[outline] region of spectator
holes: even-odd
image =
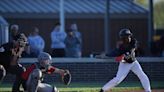
[[[80,43],[78,44],[77,45],[77,51],[78,57],[81,57],[82,55],[82,36],[80,32],[78,30],[77,23],[76,25],[75,23],[71,25],[71,29],[74,33],[76,37]]]
[[[61,28],[60,23],[57,23],[55,26],[54,30],[51,32],[51,41],[52,55],[54,57],[65,57],[65,45],[64,41],[66,37],[66,33],[65,32],[60,30],[60,26]]]
[[[152,41],[151,44],[151,48],[150,49],[152,56],[159,57],[160,56],[161,48],[159,48],[160,44],[160,41],[158,40],[154,40],[156,41]]]
[[[79,45],[81,41],[80,42],[80,38],[79,40],[77,36],[76,36],[74,31],[70,29],[69,31],[68,29],[66,40],[65,38],[66,52],[66,56],[69,57],[78,57],[76,58],[80,57],[79,54]]]
[[[136,52],[135,50],[135,52],[137,57],[141,57],[145,56],[145,52],[143,48],[143,47],[140,42],[137,42]]]
[[[10,33],[9,40],[10,42],[15,41],[18,39],[20,33],[19,30],[19,26],[15,24],[11,25],[10,29]]]
[[[30,55],[34,57],[38,56],[40,53],[40,52],[44,51],[45,43],[43,39],[39,34],[39,30],[36,26],[31,34],[28,38],[29,43],[30,47]]]
[[[159,41],[160,47],[161,52],[160,50],[160,52],[162,57],[164,57],[164,35],[162,35]]]

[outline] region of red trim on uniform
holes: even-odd
[[[55,70],[55,67],[51,66],[47,71],[48,74],[52,74]]]
[[[117,56],[115,59],[116,62],[119,62],[123,60],[124,59],[124,55],[120,55],[122,56]]]
[[[32,64],[31,66],[27,68],[25,72],[22,73],[22,78],[25,80],[27,80],[31,72],[36,68],[35,64]]]

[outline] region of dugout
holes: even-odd
[[[59,21],[59,0],[0,0],[0,14],[11,24],[16,24],[20,25],[20,30],[26,34],[27,36],[35,25],[36,26],[40,29],[40,35],[44,37],[46,44],[46,48],[44,49],[48,52],[51,52],[50,45],[51,44],[50,35],[51,32],[54,27],[55,23]],[[78,24],[79,31],[82,33],[83,41],[83,55],[88,57],[90,53],[95,52],[100,52],[104,50],[104,27],[105,5],[105,0],[65,0],[64,4],[65,8],[66,25],[66,29],[69,28],[70,24],[74,22]],[[148,11],[144,8],[134,2],[136,0],[111,0],[110,5],[110,25],[111,35],[110,33],[111,41],[110,45],[113,49],[115,47],[116,41],[118,38],[118,31],[122,28],[127,28],[131,29],[135,36],[138,40],[140,43],[142,48],[147,48],[148,46]]]
[[[9,37],[8,28],[8,24],[6,20],[1,16],[0,17],[0,45],[4,44],[4,43],[8,42],[8,35]]]

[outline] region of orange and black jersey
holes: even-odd
[[[52,66],[48,69],[47,70],[45,68],[40,66],[39,63],[35,63],[33,64],[27,68],[25,72],[22,73],[22,77],[25,81],[26,80],[28,79],[30,74],[31,74],[34,69],[40,69],[42,72],[43,73],[42,78],[44,77],[44,74],[51,74],[55,71],[55,67]],[[46,71],[43,72],[42,70],[46,70]]]

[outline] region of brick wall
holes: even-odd
[[[113,78],[116,74],[118,66],[118,63],[114,62],[113,61],[113,60],[102,61],[96,60],[98,61],[93,60],[92,62],[87,62],[83,61],[77,62],[57,62],[52,64],[56,67],[70,70],[70,71],[72,75],[72,81],[75,82],[104,82],[108,81]],[[141,65],[145,73],[147,74],[151,81],[164,81],[164,62],[162,61],[152,61],[150,62],[140,62]],[[45,81],[49,82],[56,81],[54,82],[59,82],[61,80],[59,75],[57,74],[52,74],[54,75],[50,75],[46,76]],[[125,80],[126,81],[138,81],[138,78],[131,72],[130,72]],[[12,75],[8,74],[4,81],[6,82],[10,82],[14,80],[14,77]],[[26,63],[28,62],[22,64],[25,66],[29,66],[31,63]]]

